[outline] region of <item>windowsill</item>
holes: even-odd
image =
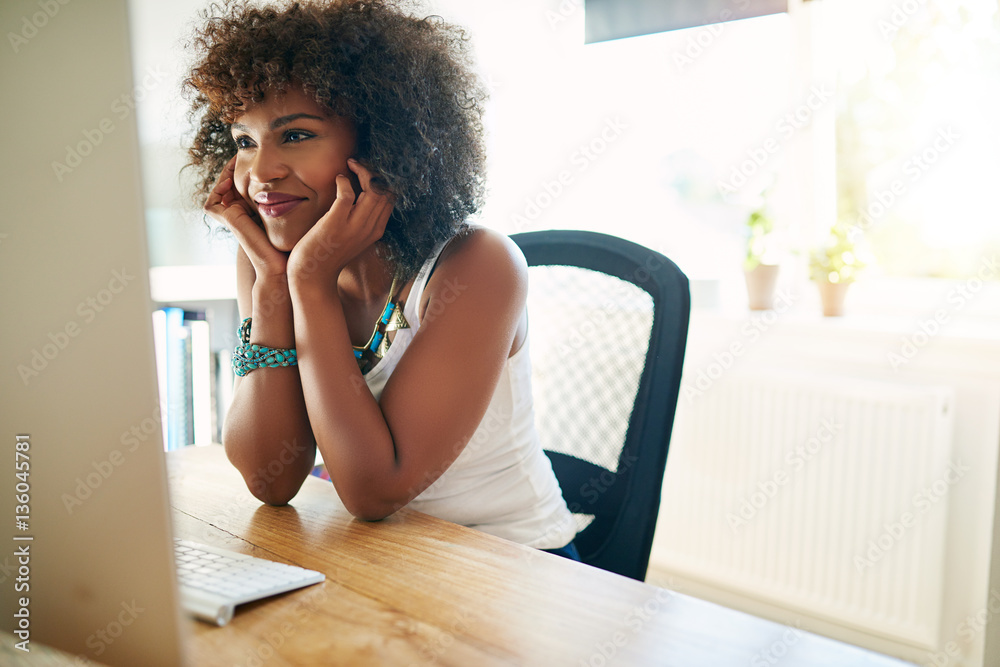
[[[151,297],[154,302],[165,303],[200,301],[227,300],[236,298],[236,272],[234,264],[224,265],[168,266],[152,267],[149,272]]]
[[[749,311],[743,286],[722,298],[718,294],[718,281],[691,279],[692,318],[718,317],[733,322],[764,318],[768,322],[777,316],[785,324],[799,326],[822,326],[829,330],[908,335],[924,326],[930,330],[938,323],[940,331],[949,337],[1000,340],[1000,283],[985,283],[967,280],[880,278],[860,280],[849,288],[843,317],[822,317],[818,291],[813,284],[779,285],[775,311]],[[186,266],[154,267],[150,269],[150,288],[153,301],[163,303],[236,299],[235,265]]]
[[[746,306],[746,295],[740,291],[725,294],[724,299],[712,294],[711,281],[692,281],[692,317],[706,319],[717,317],[730,322],[761,320],[772,323],[780,320],[784,327],[820,326],[829,331],[851,332],[908,336],[923,329],[952,338],[1000,341],[1000,283],[986,283],[974,280],[916,279],[887,278],[881,277],[863,280],[851,285],[848,291],[842,317],[824,317],[821,313],[821,305],[817,288],[808,281],[790,286],[779,284],[774,311],[750,311]]]

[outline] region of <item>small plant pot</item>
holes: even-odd
[[[823,315],[827,317],[833,317],[842,316],[844,311],[844,303],[846,295],[850,282],[834,283],[827,281],[817,281],[816,283],[819,289]]]
[[[744,271],[748,295],[749,308],[756,311],[772,309],[779,266],[773,265],[760,264],[753,269]]]

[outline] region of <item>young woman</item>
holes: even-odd
[[[525,261],[506,236],[465,222],[482,202],[481,89],[468,67],[466,35],[436,18],[416,19],[390,1],[365,0],[258,8],[232,1],[206,20],[193,42],[199,58],[187,82],[200,126],[189,157],[202,179],[205,212],[232,231],[238,241],[238,300],[242,323],[234,364],[238,377],[223,436],[226,452],[257,498],[272,505],[290,502],[312,468],[317,446],[343,505],[359,519],[378,520],[405,506],[534,547],[573,553],[574,522],[534,430],[527,340]]]

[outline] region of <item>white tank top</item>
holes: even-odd
[[[471,439],[452,465],[429,487],[409,503],[410,508],[535,548],[550,549],[564,547],[576,534],[575,522],[567,507],[547,456],[543,453],[534,424],[530,359],[527,338],[520,349],[507,360],[485,416]],[[417,274],[403,311],[410,328],[398,330],[387,353],[365,377],[368,386],[378,401],[391,374],[420,326],[418,309],[423,291],[444,245],[440,245]]]

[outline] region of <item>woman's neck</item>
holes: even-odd
[[[393,274],[392,267],[377,255],[374,243],[344,267],[338,279],[338,292],[342,300],[357,303],[370,303],[384,300],[392,282]]]

